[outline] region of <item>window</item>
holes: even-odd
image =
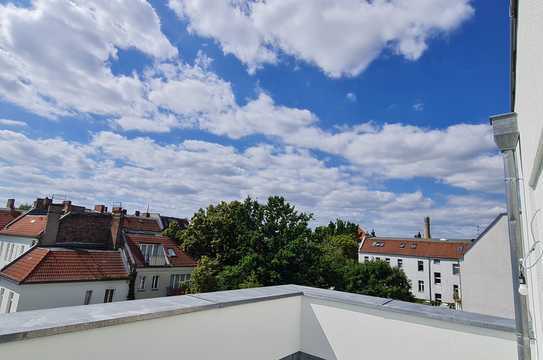
[[[401,242],[403,243],[400,243],[400,248],[405,248],[405,243]]]
[[[397,262],[397,266],[398,268],[402,268],[403,266],[403,261],[402,259],[398,259]]]
[[[0,312],[2,308],[3,298],[3,297],[5,290],[4,288],[0,288]]]
[[[15,245],[16,244],[10,244],[10,249],[8,259],[10,262],[12,259],[13,253]]]
[[[439,305],[441,304],[441,300],[442,300],[441,294],[437,293],[435,295],[435,301],[436,305],[440,306]]]
[[[436,264],[440,264],[440,259],[433,259],[433,263]]]
[[[4,244],[3,240],[1,243],[0,241],[0,257],[1,257],[3,253]]]
[[[85,293],[84,301],[84,305],[86,305],[90,304],[90,303],[92,296],[92,290],[87,290]]]
[[[11,243],[8,243],[6,247],[6,252],[4,254],[4,260],[8,260],[8,257],[10,249],[12,245]]]
[[[390,263],[390,258],[385,258],[385,260],[389,265]]]
[[[439,272],[435,272],[434,275],[434,283],[437,284],[441,284],[441,273]]]
[[[417,262],[418,266],[418,271],[424,271],[424,262],[420,260]]]
[[[152,278],[152,282],[151,286],[152,290],[157,290],[159,286],[159,275],[154,275]]]
[[[409,246],[413,249],[416,249],[417,245],[416,243],[413,243]]]
[[[106,289],[104,297],[104,303],[109,303],[113,301],[113,298],[115,289]]]
[[[420,292],[424,292],[424,281],[420,280],[418,282],[418,291]]]
[[[364,256],[364,262],[368,262],[369,260],[369,256]]]
[[[145,291],[145,286],[146,276],[140,276],[138,284],[138,291]]]
[[[169,248],[168,249],[168,256],[171,257],[175,257],[176,255],[175,251],[173,250],[175,249]]]
[[[452,271],[453,275],[458,275],[460,272],[460,264],[456,263],[453,263],[452,266]]]
[[[183,283],[190,281],[190,274],[172,274],[170,278],[170,287],[175,289],[180,288]]]
[[[374,258],[377,260],[381,260],[381,258],[379,257]]]
[[[23,254],[24,250],[24,245],[20,245],[19,256]]]
[[[459,299],[459,286],[455,284],[454,286],[453,284],[453,296],[455,300],[458,299]]]
[[[12,312],[13,299],[14,293],[10,291],[8,291],[8,295],[6,307],[6,313],[8,313]]]

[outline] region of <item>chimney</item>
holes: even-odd
[[[123,211],[122,207],[113,207],[112,209],[112,213],[115,214],[121,214]]]
[[[8,199],[6,204],[6,208],[11,209],[9,210],[14,210],[15,208],[15,199]]]
[[[99,213],[105,213],[107,212],[107,208],[106,206],[102,204],[97,204],[99,205],[95,205],[94,210]]]
[[[430,217],[425,217],[424,220],[424,239],[431,239],[430,224]]]
[[[70,212],[71,210],[71,201],[67,200],[65,201],[63,201],[63,209],[64,213]]]
[[[49,206],[52,205],[52,199],[50,199],[47,197],[45,197],[43,201],[44,210],[45,209],[49,209]]]
[[[122,226],[124,215],[125,214],[121,211],[117,212],[113,212],[112,216],[111,227],[111,232],[112,248],[116,250],[119,246],[121,241],[122,230]]]
[[[47,220],[45,229],[44,234],[41,241],[42,245],[55,245],[57,237],[59,228],[59,220],[63,213],[64,206],[60,204],[51,204],[48,209]]]
[[[38,209],[45,209],[44,204],[44,199],[42,198],[38,198],[34,201],[33,208]]]
[[[138,210],[135,211],[135,216],[139,217],[140,215],[140,211]]]

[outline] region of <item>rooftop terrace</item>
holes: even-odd
[[[120,358],[133,360],[178,358],[193,359],[411,359],[494,359],[516,359],[516,345],[513,320],[505,319],[361,295],[290,285],[197,294],[181,296],[13,313],[0,316],[0,353],[7,359],[36,359],[47,349],[47,357],[55,360]]]

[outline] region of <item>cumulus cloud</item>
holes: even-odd
[[[251,73],[264,64],[277,62],[278,54],[282,52],[316,65],[331,77],[352,76],[359,74],[384,51],[399,55],[409,60],[417,60],[427,48],[429,39],[435,36],[450,33],[473,15],[474,11],[469,0],[407,0],[373,1],[345,0],[340,2],[325,0],[274,0],[260,1],[170,0],[169,5],[179,16],[187,21],[189,30],[199,35],[216,39],[226,54],[232,54],[248,66]]]
[[[10,127],[26,127],[28,123],[21,121],[8,119],[4,119],[0,118],[0,125],[2,125]]]
[[[367,226],[374,226],[382,234],[402,234],[410,236],[425,215],[433,216],[437,234],[441,232],[450,236],[472,236],[477,225],[486,223],[497,213],[503,210],[499,201],[473,196],[451,197],[442,205],[418,191],[397,193],[372,188],[360,181],[351,171],[327,164],[307,151],[289,147],[280,147],[263,144],[250,147],[242,151],[232,147],[204,141],[187,140],[177,144],[164,145],[146,137],[129,138],[112,132],[93,133],[90,143],[85,144],[54,138],[30,138],[20,133],[0,129],[0,160],[4,173],[0,181],[0,193],[29,201],[29,196],[56,193],[66,194],[75,201],[91,206],[96,202],[122,201],[125,207],[141,209],[149,202],[154,210],[169,214],[191,216],[196,209],[221,200],[235,200],[250,196],[262,200],[271,195],[282,195],[303,210],[315,213],[317,223],[321,224],[339,217],[359,222]]]
[[[142,95],[146,87],[137,76],[113,75],[109,63],[118,59],[118,49],[136,49],[153,58],[166,59],[177,56],[177,50],[161,32],[159,19],[153,8],[143,0],[110,1],[104,0],[80,1],[36,0],[28,9],[10,4],[0,5],[0,97],[43,116],[53,118],[80,113],[89,113],[107,115],[125,115],[146,113],[155,109]]]

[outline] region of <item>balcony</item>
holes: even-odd
[[[58,360],[79,359],[124,359],[139,360],[175,358],[184,359],[328,359],[332,360],[389,359],[447,360],[470,359],[516,359],[516,345],[513,321],[505,319],[373,297],[291,285],[189,295],[85,306],[68,307],[8,314],[0,316],[0,352],[5,359],[32,359],[42,357],[46,348],[47,358]]]

